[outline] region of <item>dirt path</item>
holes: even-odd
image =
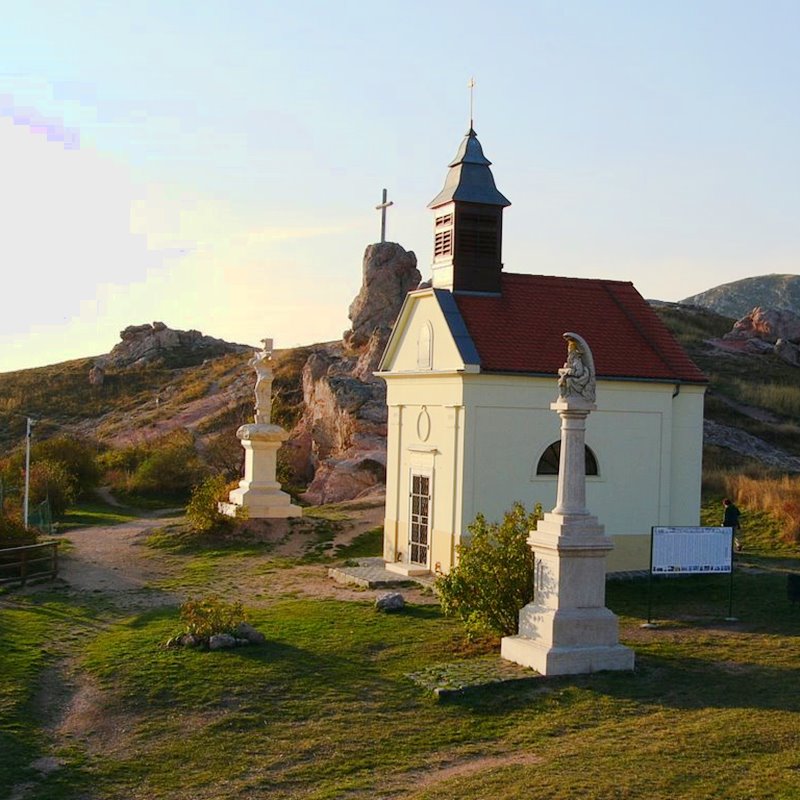
[[[249,535],[269,546],[260,553],[213,560],[214,578],[203,577],[201,584],[185,569],[196,559],[203,559],[203,553],[181,555],[164,549],[148,547],[147,540],[155,530],[176,524],[181,518],[164,511],[162,516],[151,516],[116,525],[75,529],[63,535],[66,545],[61,556],[58,585],[77,599],[90,594],[108,608],[87,625],[99,630],[115,623],[122,616],[164,606],[176,606],[194,591],[238,597],[251,607],[265,606],[286,595],[367,602],[379,592],[339,584],[327,577],[327,562],[303,563],[300,559],[318,546],[314,518],[301,521],[278,520],[252,525]],[[114,691],[98,685],[81,667],[81,639],[78,634],[53,645],[60,655],[44,671],[33,703],[50,744],[49,752],[30,765],[39,777],[13,788],[10,800],[27,800],[37,794],[46,776],[65,767],[61,748],[79,744],[87,753],[108,756],[131,747],[131,736],[140,721],[129,713],[121,713],[114,699]],[[379,526],[384,513],[380,498],[340,505],[341,519],[330,547],[347,544],[361,533]],[[428,604],[436,600],[420,588],[403,588],[408,601]],[[0,598],[0,605],[13,605],[17,597],[42,591],[41,585],[32,585],[16,594]],[[455,774],[479,768],[472,764],[454,766]],[[272,561],[282,565],[265,570]]]
[[[169,568],[144,544],[154,530],[173,520],[169,518],[151,517],[117,525],[76,529],[65,535],[71,546],[61,559],[59,573],[61,580],[75,592],[90,592],[107,596],[115,605],[127,608],[144,608],[177,602],[177,599],[164,592],[151,591],[147,585],[169,575]]]

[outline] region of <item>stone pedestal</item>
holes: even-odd
[[[240,440],[245,451],[245,465],[244,478],[239,482],[239,487],[230,493],[228,503],[220,503],[220,511],[231,516],[235,516],[239,508],[244,508],[249,518],[282,518],[302,516],[302,508],[292,504],[290,496],[281,490],[280,482],[276,482],[277,452],[281,444],[289,435],[284,429],[276,425],[261,423],[242,425],[237,431],[237,436]]]
[[[502,638],[501,657],[532,668],[544,675],[580,674],[603,670],[631,670],[634,664],[634,652],[618,643],[618,625],[616,616],[605,607],[605,556],[614,547],[597,519],[587,512],[585,494],[585,420],[594,405],[582,398],[560,399],[550,407],[561,415],[562,431],[557,505],[539,524],[528,540],[535,554],[535,599],[520,611],[519,635]]]

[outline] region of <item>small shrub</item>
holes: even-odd
[[[192,490],[192,494],[186,509],[186,516],[193,531],[200,533],[207,533],[228,522],[230,518],[218,511],[218,503],[227,499],[229,485],[224,475],[220,474],[206,479]]]
[[[489,632],[510,636],[518,632],[518,611],[533,599],[534,557],[527,540],[530,531],[534,529],[542,515],[542,507],[538,503],[530,514],[521,503],[515,503],[510,511],[506,512],[501,523],[488,523],[482,514],[469,526],[470,538],[457,548],[458,563],[448,574],[437,579],[436,590],[439,595],[444,613],[460,617],[470,638]]]
[[[35,544],[37,540],[37,534],[35,530],[31,529],[25,529],[21,519],[13,516],[0,513],[0,548],[9,548],[27,545]]]
[[[244,611],[241,602],[230,603],[212,595],[200,598],[192,598],[183,603],[180,609],[180,615],[185,628],[185,632],[202,641],[207,641],[210,636],[224,633],[233,634],[239,624],[246,621]]]

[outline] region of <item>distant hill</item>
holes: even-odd
[[[744,316],[757,306],[764,308],[781,308],[790,310],[800,316],[800,275],[788,274],[770,274],[740,280],[718,286],[682,300],[683,304],[697,306],[711,310],[721,315],[738,319]]]

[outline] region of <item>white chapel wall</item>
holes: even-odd
[[[701,497],[703,430],[704,386],[683,386],[673,400],[672,448],[672,494],[670,500],[670,517],[674,525],[698,525]]]
[[[461,529],[461,482],[463,442],[462,384],[460,374],[432,374],[423,375],[394,375],[387,378],[387,402],[389,406],[389,418],[387,446],[387,491],[384,527],[384,559],[408,561],[409,487],[412,473],[430,475],[432,485],[430,558],[429,567],[434,570],[438,563],[445,571],[454,558],[454,532]]]
[[[616,548],[609,559],[609,569],[645,569],[649,551],[649,534],[651,525],[697,524],[699,512],[699,487],[702,451],[697,448],[697,425],[702,443],[702,405],[697,412],[697,392],[687,392],[680,404],[674,404],[672,385],[628,382],[599,382],[598,408],[587,420],[586,443],[598,459],[599,475],[587,478],[587,504],[614,539]],[[466,410],[464,528],[480,510],[490,519],[499,519],[515,499],[530,507],[540,501],[546,511],[552,510],[556,497],[556,476],[536,476],[536,465],[543,450],[560,437],[559,418],[548,406],[556,397],[551,381],[481,375],[467,377],[465,395]],[[683,461],[683,466],[676,465],[674,457]]]

